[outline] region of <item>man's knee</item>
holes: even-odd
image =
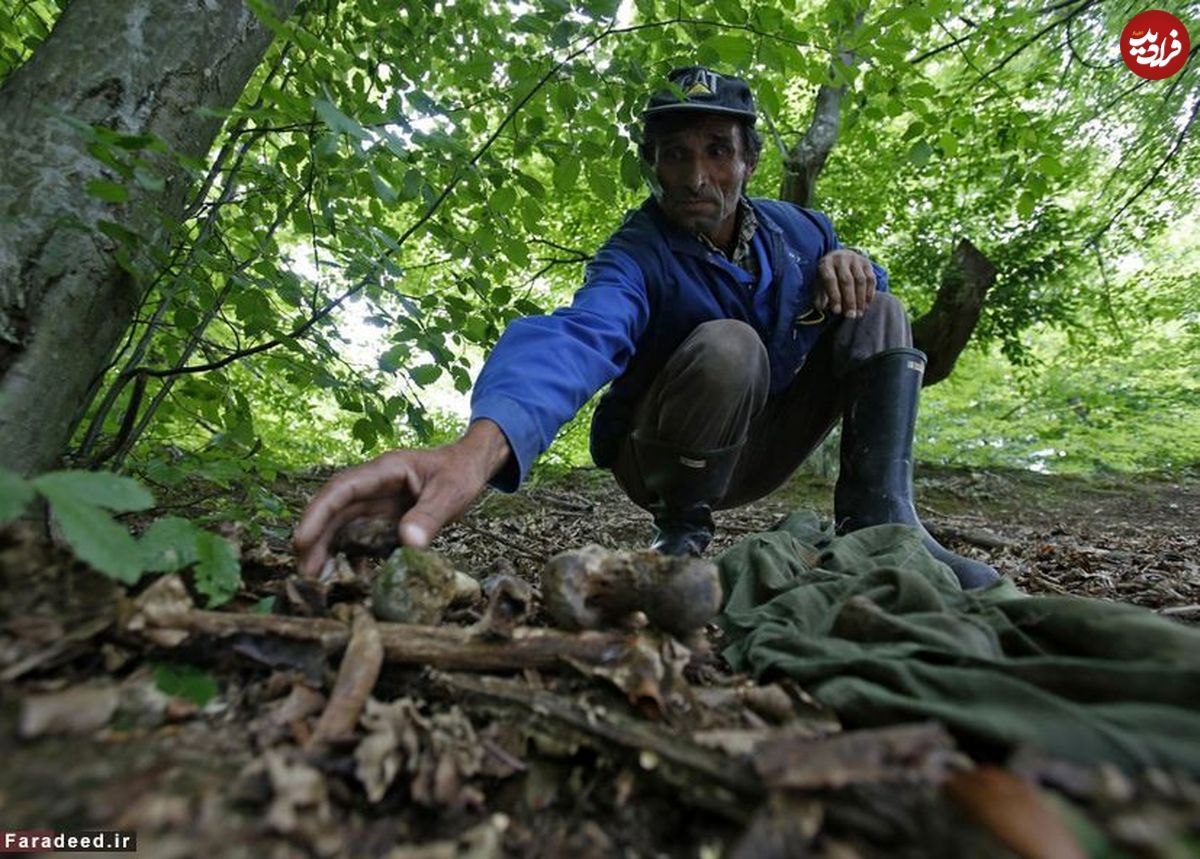
[[[720,390],[743,390],[748,387],[756,387],[755,382],[769,376],[769,361],[766,349],[756,331],[748,323],[726,319],[706,322],[696,327],[679,348],[683,362],[689,371],[700,374],[708,385]]]
[[[891,293],[877,293],[861,318],[853,320],[843,319],[834,330],[833,363],[836,373],[845,372],[877,354],[891,349],[912,347],[911,326],[902,303]]]
[[[874,329],[875,337],[882,349],[908,347],[912,345],[911,325],[902,302],[892,293],[877,293],[863,318],[862,323]]]

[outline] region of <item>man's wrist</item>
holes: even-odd
[[[484,482],[491,479],[507,462],[512,455],[511,447],[505,435],[497,423],[487,418],[480,418],[470,423],[467,431],[459,442],[482,466]]]

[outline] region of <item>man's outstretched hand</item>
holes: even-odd
[[[827,308],[833,314],[852,319],[861,317],[873,299],[876,291],[876,275],[868,257],[848,249],[838,249],[827,254],[818,261],[819,292],[815,305],[820,309]]]
[[[396,450],[334,476],[307,506],[293,537],[301,575],[317,576],[329,556],[329,547],[338,529],[354,519],[386,519],[396,522],[401,544],[425,549],[444,525],[462,515],[482,492],[487,482],[512,455],[507,440],[496,423],[483,419],[473,422],[462,440],[433,450]]]

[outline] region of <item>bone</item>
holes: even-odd
[[[627,625],[635,612],[642,611],[652,625],[678,637],[684,637],[705,625],[720,609],[723,594],[715,564],[698,558],[664,556],[655,552],[611,552],[593,544],[579,549],[560,553],[549,560],[542,572],[541,585],[544,609],[557,625],[569,629],[591,629]]]

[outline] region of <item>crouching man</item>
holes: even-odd
[[[951,567],[965,588],[981,587],[999,577],[994,568],[948,551],[927,534],[916,515],[912,498],[912,442],[925,356],[914,348],[905,309],[887,290],[887,274],[862,253],[842,247],[825,215],[792,204],[744,196],[761,149],[752,94],[744,81],[695,66],[672,71],[673,90],[652,95],[645,110],[641,154],[653,176],[651,195],[600,248],[569,308],[511,322],[488,359],[473,389],[471,422],[462,440],[434,450],[397,450],[335,476],[310,503],[295,534],[303,572],[319,570],[336,529],[355,518],[384,517],[397,521],[402,543],[425,547],[445,524],[461,515],[488,485],[514,492],[564,423],[605,384],[613,383],[597,407],[591,430],[591,452],[598,466],[609,468],[629,498],[655,516],[651,547],[668,554],[702,554],[714,535],[713,510],[744,505],[781,486],[841,418],[840,470],[835,491],[836,525],[843,532],[888,522],[919,527],[927,550]]]

